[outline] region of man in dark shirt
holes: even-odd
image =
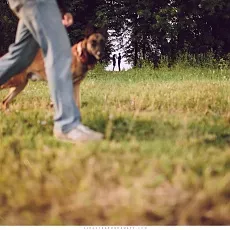
[[[72,59],[70,42],[65,28],[62,24],[69,27],[73,22],[73,18],[71,14],[66,12],[63,1],[57,0],[8,0],[10,6],[19,19],[15,42],[9,47],[9,52],[0,59],[0,85],[3,84],[13,76],[23,71],[26,67],[30,65],[40,47],[43,53],[48,83],[54,105],[55,112],[54,123],[54,135],[59,139],[72,142],[95,140],[100,140],[104,136],[100,133],[96,132],[81,124],[81,119],[79,109],[76,107],[73,96],[73,86],[71,72],[71,65]],[[61,9],[62,15],[61,17],[60,11]]]

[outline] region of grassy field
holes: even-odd
[[[104,72],[99,68],[90,73],[82,85],[82,111],[83,123],[105,134],[106,139],[99,143],[73,145],[58,142],[52,135],[53,111],[49,106],[49,95],[46,83],[42,82],[32,83],[16,99],[7,113],[0,111],[0,225],[230,225],[230,71],[188,68],[182,68],[154,70],[147,68],[122,72]],[[7,91],[0,91],[1,100]]]

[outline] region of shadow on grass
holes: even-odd
[[[83,121],[84,124],[97,131],[104,133],[107,140],[122,141],[128,141],[132,140],[143,141],[153,141],[157,139],[162,141],[167,140],[175,141],[179,139],[187,141],[191,139],[196,139],[196,144],[202,144],[213,145],[222,147],[230,144],[230,125],[223,121],[223,120],[210,117],[197,120],[191,120],[185,125],[178,119],[172,118],[164,119],[159,116],[145,119],[141,118],[135,118],[131,116],[122,116],[111,118],[107,115],[98,113],[93,113],[89,116],[84,116],[85,118]],[[0,115],[3,121],[0,125],[1,131],[0,135],[3,137],[11,136],[16,136],[19,138],[30,138],[35,141],[38,134],[42,137],[47,138],[47,136],[52,136],[53,124],[53,120],[52,116],[45,117],[43,113],[39,112],[27,112],[16,112],[9,115]]]
[[[112,120],[107,119],[102,117],[98,117],[93,120],[86,121],[87,125],[88,125],[98,131],[105,133],[107,139],[118,141],[128,141],[132,139],[136,139],[138,141],[153,141],[157,139],[161,139],[163,141],[169,139],[172,141],[179,139],[184,139],[188,141],[193,138],[197,139],[200,144],[215,145],[221,147],[223,147],[230,144],[230,126],[220,120],[216,120],[214,124],[212,118],[208,121],[205,119],[198,122],[194,121],[189,122],[186,127],[178,120],[164,120],[160,118],[144,119],[134,119],[131,117],[119,117]]]

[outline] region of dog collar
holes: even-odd
[[[87,64],[88,62],[88,56],[86,51],[82,48],[81,43],[82,42],[80,42],[77,47],[77,52],[79,56],[80,61],[84,64]]]

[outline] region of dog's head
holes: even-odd
[[[104,29],[97,29],[94,27],[87,27],[86,31],[85,29],[85,34],[84,39],[75,44],[72,48],[72,52],[76,60],[80,60],[81,63],[88,66],[88,69],[92,69],[94,67],[98,60],[99,60],[103,57],[104,53],[106,38],[106,33]]]
[[[102,34],[97,32],[92,34],[87,38],[87,42],[86,47],[87,51],[90,55],[94,56],[96,60],[100,60],[103,56],[104,54],[105,42],[105,38]]]
[[[99,60],[103,57],[104,53],[106,38],[106,29],[104,28],[99,29],[93,26],[89,25],[86,28],[85,32],[85,36],[87,40],[87,43],[86,48],[88,53],[96,58],[96,60]]]

